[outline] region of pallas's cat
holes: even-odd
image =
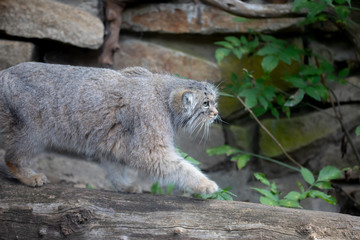
[[[118,71],[107,69],[80,67],[29,62],[17,65],[1,72],[0,77],[0,131],[6,146],[5,162],[14,176],[24,184],[32,186],[41,186],[47,182],[46,176],[31,169],[29,163],[34,156],[44,151],[51,150],[74,152],[105,162],[115,180],[117,174],[122,175],[121,169],[129,167],[146,173],[163,183],[175,183],[181,188],[198,193],[212,193],[218,190],[217,185],[179,155],[174,146],[174,136],[179,128],[186,128],[192,131],[200,127],[208,128],[218,115],[216,108],[216,90],[213,84],[184,79],[164,74],[154,74],[143,68],[138,67],[128,68]],[[125,183],[113,181],[126,191],[136,192],[140,189],[133,189]]]

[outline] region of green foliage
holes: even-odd
[[[250,54],[248,53],[252,52],[258,47],[259,43],[258,38],[256,37],[251,41],[250,41],[243,36],[239,38],[238,38],[234,36],[227,36],[229,37],[225,37],[225,41],[223,41],[215,42],[215,44],[222,46],[222,48],[218,48],[215,53],[215,57],[219,63],[227,56],[231,53],[233,53],[237,58],[241,59],[243,55]]]
[[[332,189],[330,181],[339,178],[341,175],[341,171],[333,166],[327,166],[322,169],[319,173],[318,177],[316,180],[312,172],[305,168],[301,168],[301,174],[305,182],[310,185],[306,191],[303,185],[299,182],[297,183],[299,187],[300,191],[292,191],[290,192],[282,198],[281,197],[282,193],[278,190],[275,182],[271,183],[262,173],[254,173],[255,178],[268,187],[267,189],[257,188],[251,188],[263,195],[259,200],[263,204],[274,206],[280,206],[294,208],[302,208],[299,202],[307,198],[320,198],[329,203],[335,205],[337,200],[333,197],[321,191],[313,189],[314,187],[323,190]]]
[[[236,161],[237,163],[238,169],[242,169],[247,164],[250,159],[250,156],[252,156],[283,166],[292,170],[300,172],[300,170],[296,168],[284,163],[274,159],[260,155],[243,151],[237,148],[232,147],[228,145],[225,145],[221,146],[212,148],[208,148],[206,151],[209,156],[220,155],[224,155],[229,156],[231,161]]]
[[[317,1],[309,0],[295,0],[293,4],[293,11],[297,12],[303,10],[307,10],[306,20],[302,24],[308,24],[320,21],[326,21],[331,19],[337,22],[342,23],[347,23],[349,14],[350,14],[351,0],[321,0]],[[330,12],[334,12],[337,14],[330,14]]]
[[[223,146],[212,148],[210,148],[206,150],[207,154],[211,156],[218,155],[225,155],[230,156],[230,160],[236,162],[237,164],[238,169],[241,169],[246,166],[250,159],[250,154],[246,153],[245,154],[241,154],[241,150],[231,147],[227,145],[223,145]]]
[[[212,194],[194,194],[194,197],[202,199],[208,199],[227,200],[231,201],[233,200],[232,196],[238,197],[234,194],[235,193],[230,192],[231,188],[226,188],[224,189],[220,189],[216,192]],[[188,161],[192,164],[196,166],[200,164],[200,162],[191,157],[186,153],[182,151],[179,149],[177,149],[178,153],[186,160]],[[151,194],[164,194],[164,190],[163,189],[158,182],[155,182],[151,187]],[[175,187],[175,184],[170,184],[166,186],[165,195],[170,195]],[[241,161],[249,161],[245,159],[244,159]]]
[[[356,136],[360,136],[360,125],[358,126],[357,126],[355,131],[356,135]]]
[[[197,166],[201,163],[190,156],[188,154],[177,148],[177,150],[181,157],[182,157],[186,160],[192,164],[197,167]]]
[[[155,182],[151,187],[150,192],[151,190],[151,194],[164,194],[163,188],[162,188],[158,182]],[[166,195],[170,195],[175,187],[175,184],[168,184],[165,188],[165,193]]]
[[[219,64],[226,56],[232,54],[240,60],[245,56],[257,55],[262,57],[261,66],[265,74],[255,79],[252,74],[245,70],[244,75],[240,80],[234,73],[231,84],[227,85],[224,90],[228,97],[236,94],[245,99],[245,104],[258,116],[259,116],[269,111],[274,117],[279,118],[281,112],[290,117],[291,109],[301,103],[306,95],[317,101],[326,101],[329,93],[325,83],[322,78],[329,80],[343,82],[343,80],[349,73],[349,68],[342,69],[336,76],[333,66],[326,60],[300,48],[282,39],[251,31],[248,38],[244,36],[239,37],[231,36],[225,37],[224,41],[214,42],[221,47],[215,51],[215,56]],[[317,1],[305,0],[295,0],[293,4],[293,11],[298,11],[307,10],[305,24],[313,23],[317,21],[325,21],[335,17],[338,22],[346,23],[350,12],[351,0],[321,0]],[[270,74],[278,67],[280,62],[290,65],[296,62],[302,65],[299,72],[295,74],[291,74],[283,72],[284,77],[281,79],[290,84],[292,88],[292,93],[284,95],[282,90],[275,88],[271,83]],[[317,64],[314,65],[301,63],[304,58],[313,59]],[[236,18],[236,21],[244,22],[249,20],[241,18]]]
[[[236,197],[237,197],[234,193],[230,192],[231,188],[224,188],[226,189],[221,189],[216,192],[212,194],[195,194],[193,195],[197,198],[204,199],[209,199],[224,200],[231,201],[233,200],[233,196]]]
[[[246,55],[257,55],[262,57],[261,66],[264,72],[262,76],[255,78],[248,70],[244,69],[244,73],[241,79],[236,75],[232,74],[231,83],[225,86],[223,95],[230,96],[235,94],[245,99],[245,104],[252,109],[255,115],[259,116],[269,111],[274,117],[279,118],[281,111],[290,118],[290,109],[301,103],[306,95],[317,101],[325,101],[328,97],[328,90],[325,83],[321,80],[326,77],[327,80],[337,81],[342,83],[344,78],[349,74],[349,68],[344,68],[336,76],[334,68],[327,60],[313,54],[309,51],[305,51],[286,41],[275,37],[258,33],[251,33],[248,41],[243,35],[239,38],[232,36],[226,37],[224,41],[214,43],[223,47],[217,49],[215,56],[219,63],[227,56],[232,53],[239,59]],[[280,62],[289,65],[295,62],[302,64],[299,71],[295,74],[289,74],[287,71],[282,73],[284,76],[282,80],[288,83],[292,89],[290,94],[285,93],[271,84],[270,74],[276,69]],[[316,66],[303,64],[302,61],[305,57],[313,59],[317,62]]]

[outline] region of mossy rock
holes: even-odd
[[[301,148],[308,145],[317,140],[325,137],[339,128],[339,124],[336,119],[331,116],[332,109],[327,109],[327,110],[289,119],[268,119],[262,120],[262,124],[266,127],[281,144],[287,152],[290,152]],[[282,153],[279,147],[263,129],[260,129],[260,135],[259,146],[261,154],[271,157],[282,155]]]
[[[233,140],[237,147],[238,147],[243,150],[248,151],[252,151],[252,143],[254,136],[254,125],[249,125],[249,124],[244,126],[232,125],[227,128],[231,135],[231,139]]]

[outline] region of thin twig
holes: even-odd
[[[351,147],[352,148],[358,162],[360,163],[360,156],[352,140],[348,131],[343,122],[340,108],[340,104],[335,94],[331,89],[327,87],[325,80],[325,78],[323,74],[320,74],[321,83],[323,84],[323,85],[327,90],[329,94],[329,99],[335,115],[335,117],[338,121],[340,124],[341,128],[349,142]],[[315,55],[314,60],[315,58],[316,67],[320,69],[320,65],[317,57]],[[337,102],[337,108],[335,105],[332,95],[333,95]]]
[[[336,118],[339,122],[343,131],[345,134],[350,144],[351,148],[352,148],[357,160],[359,163],[360,165],[360,156],[350,136],[349,132],[345,126],[342,120],[342,116],[340,108],[340,104],[337,97],[334,92],[330,89],[331,94],[333,95],[337,103],[338,115],[336,115]],[[336,113],[335,108],[336,108],[334,103],[332,101],[332,106],[334,109],[335,115]]]
[[[245,103],[240,97],[235,94],[234,93],[235,98],[237,98],[245,108],[253,117],[260,126],[272,139],[279,147],[285,156],[293,163],[300,168],[302,168],[302,166],[291,157],[286,151],[280,143],[269,131],[260,121],[253,112]]]

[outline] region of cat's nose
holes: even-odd
[[[211,112],[212,117],[216,117],[218,114],[218,113],[217,109],[213,108],[212,107]]]

